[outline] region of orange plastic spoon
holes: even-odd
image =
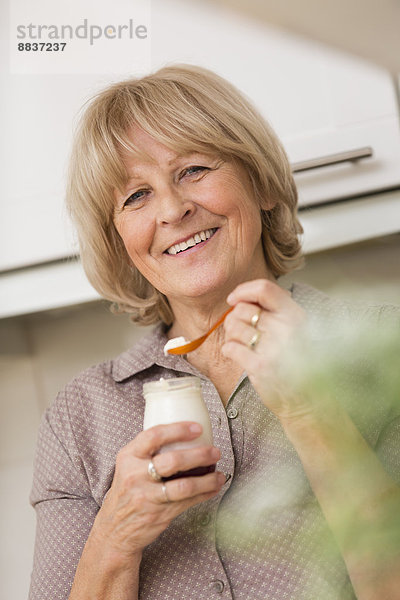
[[[206,340],[208,336],[220,326],[223,322],[226,316],[232,311],[234,307],[230,307],[221,317],[211,328],[207,333],[200,337],[183,345],[168,349],[167,352],[170,354],[179,355],[186,354],[195,350]]]

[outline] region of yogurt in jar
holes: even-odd
[[[201,383],[199,377],[178,377],[180,378],[162,379],[143,384],[143,393],[145,400],[145,409],[143,429],[145,430],[153,426],[161,424],[168,424],[181,421],[192,421],[201,424],[203,430],[201,435],[193,440],[174,443],[163,446],[160,451],[179,450],[206,445],[213,445],[212,429],[208,411],[202,396]],[[189,472],[176,474],[170,478],[181,477],[185,475],[201,475],[215,470],[215,465],[208,467],[200,467]]]

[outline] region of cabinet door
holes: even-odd
[[[193,62],[214,69],[234,83],[250,97],[261,112],[271,123],[282,140],[295,170],[304,167],[311,160],[325,158],[326,165],[296,173],[300,205],[305,206],[400,186],[400,131],[394,82],[388,72],[353,56],[261,24],[222,9],[211,11],[210,6],[197,4],[185,10],[179,10],[183,5],[178,1],[153,0],[153,63],[155,67],[168,62]],[[364,157],[335,163],[349,155]]]
[[[320,166],[296,173],[295,177],[299,191],[300,205],[307,205],[356,196],[375,191],[388,190],[400,186],[400,131],[394,81],[388,73],[360,60],[325,50],[323,54],[324,74],[321,84],[326,90],[325,121],[323,126],[311,127],[298,135],[287,134],[283,139],[294,169],[306,167],[310,160],[319,159]]]
[[[0,271],[58,259],[71,254],[74,250],[72,233],[64,207],[65,175],[74,115],[84,98],[85,87],[81,78],[73,76],[27,75],[11,75],[3,71],[1,75],[1,84],[4,91],[2,101],[3,105],[0,117],[2,136],[1,148],[0,207]]]

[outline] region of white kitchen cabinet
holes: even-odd
[[[299,173],[295,176],[300,198],[300,205],[307,205],[357,196],[398,187],[400,183],[400,132],[397,100],[394,80],[388,73],[361,61],[326,50],[323,54],[325,76],[320,81],[320,85],[326,88],[327,101],[325,115],[325,127],[307,129],[299,136],[288,135],[284,137],[285,145],[294,168],[298,162],[302,163],[317,157],[327,157],[326,166]],[[329,158],[344,155],[352,152],[362,158],[329,165]]]
[[[65,182],[65,172],[69,150],[74,115],[88,92],[83,77],[40,75],[11,75],[2,71],[1,76],[1,88],[6,91],[3,96],[3,108],[0,114],[0,125],[2,133],[0,152],[0,271],[51,261],[64,257],[73,252],[73,237],[64,206]]]
[[[187,62],[199,64],[215,70],[242,89],[270,121],[284,142],[291,162],[296,164],[316,158],[363,148],[371,149],[372,157],[306,171],[296,174],[301,204],[305,206],[400,187],[400,138],[396,100],[391,78],[386,72],[363,61],[242,18],[205,2],[197,4],[179,0],[152,0],[152,65],[154,69],[168,63]],[[0,272],[58,260],[76,252],[72,231],[66,217],[64,206],[64,183],[72,129],[78,109],[88,97],[110,80],[110,76],[88,75],[11,75],[5,62],[0,73],[2,90],[0,124],[2,132],[0,163]],[[7,21],[3,20],[2,39],[7,40]],[[393,232],[399,226],[393,220]],[[380,212],[377,207],[377,226]]]
[[[287,0],[280,2],[273,0],[207,0],[214,4],[222,4],[263,22],[274,25],[304,36],[309,39],[314,39],[365,58],[382,66],[394,73],[400,72],[400,38],[399,34],[400,12],[400,3],[392,0],[317,0]]]
[[[209,66],[232,81],[250,97],[262,113],[271,123],[283,141],[291,162],[295,165],[314,159],[367,148],[372,156],[354,161],[349,161],[302,172],[295,175],[299,191],[299,203],[303,206],[400,187],[400,131],[395,83],[389,73],[366,61],[266,26],[225,11],[221,8],[212,11],[207,4],[196,4],[183,10],[183,4],[179,1],[153,0],[153,65],[160,66],[166,62],[187,61]]]

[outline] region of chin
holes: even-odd
[[[192,279],[186,283],[188,285],[182,285],[182,280],[179,287],[180,289],[180,296],[190,298],[202,298],[206,296],[214,296],[219,293],[223,297],[227,296],[230,290],[228,290],[229,285],[226,277],[216,278],[214,272],[214,277],[205,277],[203,274],[201,278],[196,280]],[[174,296],[179,297],[175,292]]]

